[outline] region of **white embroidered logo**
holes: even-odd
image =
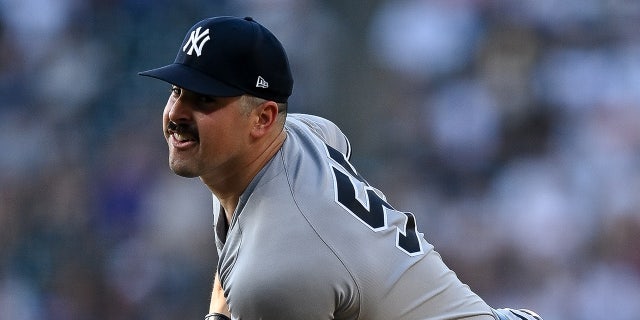
[[[206,29],[204,32],[200,33],[202,27],[198,27],[196,30],[191,32],[189,40],[186,43],[183,48],[183,52],[185,52],[189,55],[192,55],[193,51],[195,50],[197,56],[200,56],[202,53],[202,49],[205,43],[210,40],[209,33],[209,29]],[[186,51],[189,46],[188,52]]]
[[[258,76],[256,84],[256,87],[263,88],[268,88],[269,86],[268,82],[263,78],[260,76]]]

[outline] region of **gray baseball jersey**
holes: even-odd
[[[386,200],[383,194],[368,184],[349,163],[350,147],[347,139],[333,123],[316,116],[289,114],[285,128],[287,137],[281,149],[253,180],[242,195],[231,222],[227,223],[219,204],[214,209],[216,244],[219,255],[218,272],[233,319],[365,319],[369,320],[438,319],[495,319],[491,308],[456,277],[455,273],[445,266],[440,256],[418,231],[412,214],[394,209]]]

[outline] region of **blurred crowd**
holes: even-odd
[[[416,214],[421,231],[459,276],[494,307],[528,307],[550,320],[636,320],[640,311],[640,68],[640,2],[617,0],[547,0],[525,1],[473,0],[244,0],[230,1],[182,0],[0,0],[0,122],[5,131],[0,139],[0,320],[169,319],[197,319],[206,314],[216,257],[211,226],[211,195],[197,180],[175,177],[168,168],[166,147],[161,132],[161,113],[169,91],[165,84],[136,76],[137,72],[171,62],[185,33],[197,20],[216,15],[252,16],[279,36],[289,54],[295,80],[289,110],[322,115],[336,122],[351,139],[356,166],[369,181],[383,190],[394,207]]]

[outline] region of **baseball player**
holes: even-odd
[[[169,165],[176,174],[187,177],[199,177],[214,195],[214,218],[215,240],[219,258],[209,313],[204,319],[365,319],[369,320],[410,319],[493,319],[540,320],[539,316],[528,310],[492,309],[445,265],[440,256],[417,229],[414,215],[394,208],[381,192],[369,184],[350,163],[351,147],[347,138],[332,122],[319,117],[301,114],[287,114],[287,100],[292,91],[293,81],[287,57],[282,45],[272,33],[251,18],[215,17],[198,22],[188,32],[173,64],[140,73],[170,83],[172,87],[163,115],[164,134],[169,148]]]

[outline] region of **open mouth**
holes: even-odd
[[[197,141],[197,138],[193,135],[188,133],[180,132],[175,132],[173,133],[172,134],[173,138],[179,142]]]

